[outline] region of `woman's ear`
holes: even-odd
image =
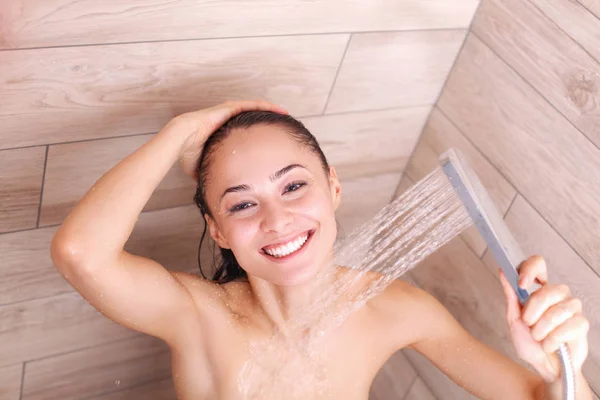
[[[230,249],[230,247],[227,241],[222,234],[216,223],[208,214],[204,214],[205,221],[209,229],[210,234],[213,239],[221,248]]]
[[[332,198],[334,209],[335,211],[341,203],[341,185],[338,178],[334,167],[330,165],[329,181]]]

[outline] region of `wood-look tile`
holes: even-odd
[[[458,3],[452,0],[438,0],[423,2],[418,0],[365,2],[361,1],[327,0],[310,1],[290,0],[275,3],[267,1],[216,2],[187,0],[178,1],[176,5],[169,3],[156,3],[149,0],[136,1],[135,6],[124,6],[118,3],[86,1],[72,3],[67,0],[54,0],[41,3],[15,0],[9,8],[5,7],[1,10],[3,23],[0,39],[0,48],[39,47],[81,44],[190,39],[241,36],[252,36],[335,32],[433,29],[458,27],[467,28],[478,4],[478,0],[465,0]]]
[[[404,400],[437,400],[433,395],[429,389],[421,379],[417,378]]]
[[[2,261],[0,265],[0,305],[41,298],[72,291],[71,287],[55,268],[50,257],[50,244],[58,227],[48,227],[39,229],[0,235],[0,252]],[[128,252],[153,259],[170,270],[185,271],[198,273],[197,251],[203,228],[203,221],[196,206],[188,206],[142,213],[125,247]],[[207,235],[201,254],[203,268],[207,273],[212,271],[211,241]]]
[[[340,179],[351,179],[369,175],[403,171],[412,152],[430,111],[430,107],[414,107],[386,110],[321,116],[302,119],[303,123],[316,137],[330,164],[334,166]]]
[[[31,362],[26,365],[22,400],[71,399],[87,398],[111,391],[133,387],[143,383],[167,379],[171,376],[170,353],[167,346],[159,340],[146,335],[141,335],[134,338],[98,346],[66,354]]]
[[[201,109],[227,100],[261,98],[280,104],[296,115],[316,115],[322,112],[349,37],[347,34],[317,36],[298,36],[165,42],[38,49],[2,53],[0,68],[0,86],[4,94],[0,97],[0,117],[4,123],[0,134],[0,148],[4,148],[156,132],[173,117],[183,112]]]
[[[514,186],[596,271],[600,273],[600,247],[597,239],[600,235],[600,151],[580,132],[575,128],[476,37],[470,35],[447,83],[438,105],[462,132],[502,173]]]
[[[355,34],[352,38],[342,64],[326,110],[327,113],[393,107],[427,105],[434,103],[448,74],[466,34],[465,30],[394,32]]]
[[[101,140],[89,141],[50,146],[46,170],[40,220],[40,226],[59,224],[91,188],[99,178],[122,160],[145,144],[154,135],[142,135],[138,136]],[[185,174],[177,162],[157,187],[144,208],[148,210],[192,204],[196,186],[195,181]]]
[[[426,358],[416,351],[409,349],[403,351],[417,372],[420,379],[426,384],[430,391],[434,396],[434,398],[446,400],[477,400],[478,398],[472,395],[452,381],[449,377],[442,372],[432,363]]]
[[[390,399],[403,399],[416,377],[416,373],[414,369],[401,351],[398,351],[387,361],[375,377],[370,390],[370,396],[381,400]]]
[[[507,225],[526,255],[541,254],[547,262],[549,283],[563,283],[569,285],[574,295],[583,301],[584,313],[591,323],[591,328],[588,334],[589,348],[589,354],[584,367],[584,374],[596,392],[600,390],[600,278],[594,272],[531,206],[523,197],[518,196],[506,217]],[[483,260],[489,268],[495,272],[498,267],[492,255],[486,253]]]
[[[450,148],[455,148],[463,154],[467,162],[475,172],[486,189],[499,212],[504,215],[517,192],[511,185],[481,154],[438,109],[434,108],[412,157],[406,169],[406,174],[415,182],[423,178],[439,166],[439,156]],[[469,246],[478,256],[482,255],[487,246],[475,226],[471,226],[461,234]]]
[[[592,55],[596,60],[600,61],[600,48],[598,44],[600,41],[600,25],[597,17],[576,1],[552,0],[529,0],[534,4],[560,28],[576,41]]]
[[[600,19],[600,3],[596,0],[576,0],[583,5],[598,18]]]
[[[593,142],[600,148],[600,93],[597,89],[600,85],[600,64],[533,5],[527,1],[513,0],[483,0],[473,24],[472,31],[573,123]]]
[[[156,381],[129,389],[108,393],[90,398],[89,400],[177,400],[177,398],[172,379],[165,379],[167,380]]]
[[[98,312],[77,293],[67,293],[51,297],[13,304],[0,307],[0,366],[37,359],[101,344],[133,336],[136,332],[119,326]]]
[[[354,179],[346,181],[341,181],[342,193],[342,201],[336,212],[336,217],[342,229],[338,232],[341,237],[349,234],[354,230],[371,219],[386,205],[390,202],[402,173],[392,173]]]
[[[7,400],[20,400],[20,394],[22,379],[23,364],[16,364],[14,365],[6,366],[0,368],[0,399]]]
[[[36,227],[42,182],[46,149],[45,147],[33,147],[29,148],[0,151],[0,233]],[[3,129],[1,135],[7,135],[11,133]]]

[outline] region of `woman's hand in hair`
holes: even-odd
[[[183,128],[189,136],[183,146],[180,160],[185,173],[196,180],[197,176],[196,165],[200,157],[204,143],[209,136],[228,120],[235,115],[245,111],[261,110],[287,114],[286,110],[274,104],[260,100],[253,101],[230,101],[208,108],[179,115],[175,119],[181,123]]]

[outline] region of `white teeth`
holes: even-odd
[[[308,238],[308,233],[295,240],[273,249],[265,249],[264,251],[268,254],[275,257],[283,257],[288,255],[296,251],[301,248]]]

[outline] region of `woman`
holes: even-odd
[[[261,353],[264,359],[280,357],[282,348],[293,352],[295,336],[289,328],[311,298],[327,289],[332,279],[324,272],[331,261],[336,231],[334,212],[341,200],[340,183],[312,137],[280,107],[261,101],[238,101],[175,117],[152,139],[105,174],[84,197],[66,219],[52,241],[51,252],[54,263],[71,285],[103,314],[122,325],[164,340],[172,351],[174,381],[179,399],[243,399],[238,378],[252,353],[248,346],[277,333],[285,346]],[[326,386],[315,390],[300,377],[287,381],[278,378],[262,389],[261,398],[291,398],[296,386],[304,386],[303,398],[366,399],[374,375],[396,350],[409,346],[425,355],[454,381],[482,399],[561,399],[560,365],[555,352],[561,342],[569,343],[577,378],[578,399],[593,399],[580,369],[587,355],[588,320],[582,315],[581,301],[571,297],[567,286],[547,284],[546,267],[541,257],[531,257],[520,268],[521,287],[527,287],[536,280],[543,285],[522,310],[504,275],[500,275],[507,299],[507,317],[513,342],[519,356],[535,369],[536,375],[472,338],[437,300],[425,292],[398,280],[346,319],[341,325],[324,333],[311,352],[319,355],[321,371],[326,371]],[[125,252],[123,248],[142,209],[161,180],[179,158],[186,173],[200,181],[196,198],[213,239],[223,251],[223,268],[219,272],[220,284],[187,273],[169,272],[154,261]],[[238,113],[262,110],[263,122],[239,123],[232,129],[221,129],[210,139],[211,134]],[[348,273],[337,267],[336,274]]]

